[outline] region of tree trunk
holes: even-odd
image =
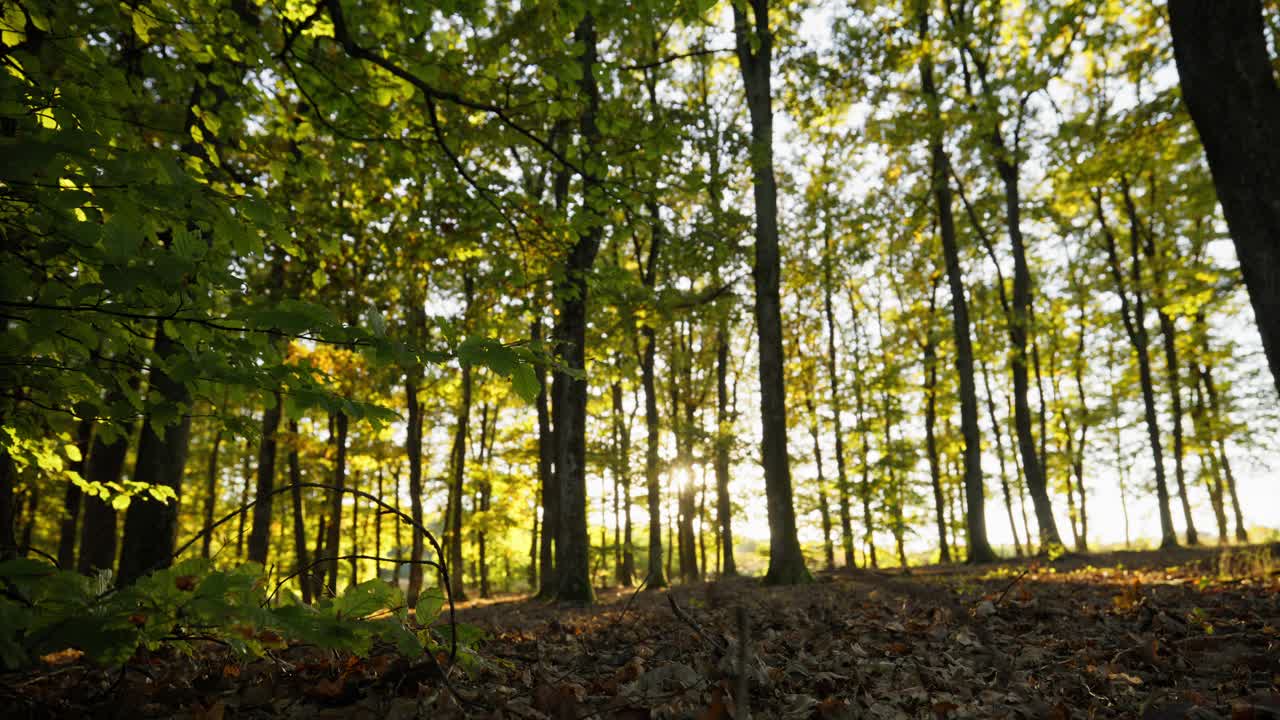
[[[1198,533],[1193,519],[1185,475],[1184,460],[1185,456],[1183,423],[1182,386],[1180,375],[1180,366],[1176,344],[1177,338],[1176,324],[1167,311],[1164,287],[1170,280],[1163,266],[1163,256],[1158,252],[1152,231],[1148,225],[1145,234],[1144,251],[1147,259],[1152,263],[1152,298],[1154,302],[1160,329],[1165,360],[1165,374],[1170,400],[1170,411],[1173,423],[1173,449],[1176,481],[1186,529],[1186,543],[1191,546],[1199,545]],[[1141,227],[1133,201],[1126,187],[1125,202],[1133,216],[1134,228]]]
[[[615,523],[615,544],[621,545],[617,552],[617,580],[621,586],[630,587],[634,582],[634,557],[632,541],[630,478],[630,429],[624,419],[623,396],[623,388],[620,382],[615,382],[612,387],[612,396],[614,415],[614,428],[617,446],[616,450],[614,519]],[[619,522],[623,525],[619,539],[618,526]]]
[[[990,377],[984,361],[978,360],[983,379],[987,402],[987,408],[996,444],[996,452],[1000,467],[1000,478],[1003,498],[1015,547],[1016,557],[1022,557],[1024,553],[1019,536],[1014,514],[1003,441],[1003,434],[996,410],[996,405],[990,383]]]
[[[1225,476],[1234,514],[1236,540],[1242,543],[1248,543],[1248,536],[1236,488],[1236,483],[1226,450],[1225,439],[1226,417],[1212,375],[1212,367],[1206,363],[1201,370],[1201,379],[1208,395],[1211,409],[1217,430],[1215,434],[1219,460]]]
[[[1168,7],[1176,63],[1181,81],[1182,95],[1203,143],[1219,200],[1232,235],[1276,389],[1280,391],[1280,265],[1280,93],[1266,39],[1262,0],[1170,0]]]
[[[264,411],[262,427],[262,437],[259,452],[256,492],[251,534],[248,543],[248,559],[266,566],[268,554],[272,513],[276,458],[278,453],[278,441],[277,436],[283,408],[283,397],[277,390],[274,394],[274,404]]]
[[[114,567],[117,545],[117,513],[109,502],[98,496],[89,496],[85,499],[84,516],[80,531],[80,550],[77,566],[78,572],[88,575]],[[120,482],[128,449],[129,437],[132,433],[132,422],[118,421],[113,428],[98,428],[91,447],[86,468],[86,481],[90,484],[112,485]]]
[[[333,441],[336,446],[336,457],[333,483],[334,489],[330,491],[330,503],[325,548],[327,575],[327,586],[333,592],[337,593],[338,585],[338,558],[340,554],[342,509],[346,477],[348,418],[345,413],[340,411],[332,415]]]
[[[68,481],[64,494],[63,515],[60,522],[59,541],[57,553],[57,561],[60,568],[70,570],[75,564],[76,533],[82,499],[82,492],[79,485],[74,482]],[[77,423],[76,441],[75,445],[81,456],[79,460],[71,464],[69,470],[78,474],[83,478],[91,448],[94,425],[92,421],[85,419]],[[216,456],[216,439],[214,452]]]
[[[585,226],[566,259],[564,276],[557,282],[556,298],[561,304],[561,314],[556,327],[556,338],[565,366],[578,377],[557,371],[553,384],[553,408],[556,431],[556,471],[560,500],[560,513],[556,553],[557,599],[576,604],[589,604],[594,598],[590,575],[586,506],[586,445],[585,430],[588,389],[584,374],[588,300],[588,278],[603,236],[602,218],[597,215],[599,203],[599,180],[590,174],[582,179],[583,212],[586,216]],[[597,56],[595,20],[588,13],[575,29],[575,42],[583,44],[583,52],[579,59],[582,70],[581,91],[585,104],[579,120],[585,155],[590,164],[594,162],[600,142],[596,121],[600,100],[594,73]]]
[[[422,589],[424,566],[417,561],[422,560],[425,548],[425,539],[416,526],[423,524],[422,442],[423,438],[423,404],[418,397],[420,378],[420,367],[414,366],[408,370],[405,383],[406,401],[408,408],[408,419],[406,431],[406,452],[408,463],[408,480],[410,500],[410,515],[415,525],[411,530],[411,547],[406,600],[408,606],[415,607]],[[401,523],[397,519],[397,532]],[[398,481],[396,497],[399,497]]]
[[[854,388],[855,412],[860,440],[860,452],[861,476],[859,490],[863,511],[863,519],[867,559],[864,564],[872,568],[878,568],[878,562],[874,539],[874,526],[871,502],[872,498],[870,448],[870,426],[868,418],[868,410],[863,391],[863,367],[860,355],[860,337],[855,337],[854,350]],[[859,334],[855,304],[851,302],[850,306],[854,309],[855,336]]]
[[[1027,338],[1031,311],[1031,278],[1020,221],[1020,202],[1018,168],[997,154],[997,169],[1005,187],[1007,227],[1012,245],[1014,262],[1013,301],[1009,326],[1012,354],[1011,362],[1013,382],[1015,426],[1026,484],[1031,496],[1039,528],[1041,552],[1046,552],[1049,547],[1062,545],[1047,490],[1047,481],[1032,431],[1032,421],[1028,398]]]
[[[351,511],[351,528],[350,532],[351,552],[352,557],[349,558],[349,562],[351,574],[351,587],[360,583],[359,565],[360,560],[355,556],[362,554],[360,526],[360,498],[352,494],[353,500]],[[357,470],[352,473],[350,486],[353,491],[360,491],[361,472]]]
[[[937,206],[939,226],[952,305],[953,334],[956,347],[956,369],[960,386],[961,428],[964,441],[964,484],[967,503],[966,526],[968,533],[968,562],[993,562],[995,555],[989,544],[986,530],[984,479],[981,464],[981,441],[968,308],[959,256],[958,244],[953,215],[953,201],[949,178],[949,159],[943,147],[943,128],[938,93],[934,83],[933,60],[930,52],[923,52],[920,63],[921,82],[931,120],[930,146],[933,190]],[[922,43],[928,41],[929,23],[928,3],[922,0],[919,7],[919,35]],[[944,539],[941,550],[942,562],[950,562],[950,555]],[[936,466],[936,448],[931,462]],[[929,403],[934,403],[931,387]]]
[[[936,355],[932,338],[925,343],[925,437],[935,509],[937,529],[939,540],[939,562],[944,563],[952,562],[947,535],[947,525],[945,515],[945,505],[938,448],[936,438],[936,386],[937,380]]]
[[[833,266],[835,259],[832,244],[830,222],[829,218],[824,240],[823,275],[824,313],[827,335],[826,368],[831,391],[830,404],[833,415],[834,448],[837,472],[837,488],[841,529],[843,558],[845,567],[857,567],[854,555],[854,542],[851,518],[852,514],[843,435],[842,408],[838,370],[839,366],[836,342],[836,329],[833,302]]]
[[[1084,471],[1084,460],[1086,449],[1087,434],[1090,422],[1090,416],[1084,386],[1085,342],[1086,332],[1085,315],[1083,307],[1081,313],[1079,334],[1076,347],[1076,355],[1073,368],[1077,397],[1081,409],[1080,430],[1078,446],[1072,460],[1076,481],[1081,532],[1077,550],[1081,552],[1088,552],[1088,518]]]
[[[1218,532],[1218,543],[1222,545],[1228,542],[1228,527],[1224,502],[1225,490],[1220,465],[1216,456],[1212,439],[1212,431],[1209,426],[1207,409],[1201,384],[1198,364],[1194,359],[1189,366],[1194,383],[1194,402],[1191,412],[1194,432],[1199,451],[1201,471],[1211,502]]]
[[[456,600],[466,600],[464,577],[463,546],[463,497],[465,492],[466,450],[472,394],[472,373],[470,364],[463,364],[461,370],[461,397],[457,412],[456,423],[450,463],[450,486],[448,497],[446,523],[446,541],[448,549],[448,572],[451,595]],[[470,306],[470,295],[468,291],[468,315]],[[469,288],[471,281],[469,275],[467,283]]]
[[[1170,513],[1168,493],[1163,464],[1163,450],[1154,395],[1154,383],[1150,366],[1149,341],[1145,325],[1145,304],[1141,284],[1142,278],[1137,219],[1128,197],[1127,184],[1125,194],[1130,226],[1131,271],[1129,279],[1133,286],[1133,303],[1131,307],[1120,265],[1115,239],[1106,223],[1100,193],[1095,193],[1094,201],[1106,244],[1111,272],[1121,304],[1122,321],[1137,355],[1145,420],[1153,456],[1158,504],[1162,536],[1161,548],[1174,547],[1178,544]]]
[[[733,440],[732,429],[733,420],[729,406],[727,375],[728,371],[729,339],[728,316],[720,320],[716,337],[717,362],[716,366],[717,404],[714,465],[717,497],[716,505],[722,561],[721,576],[735,576],[737,571],[733,548],[732,507],[729,491],[730,449]]]
[[[811,387],[806,393],[806,404],[811,422],[810,433],[812,440],[816,473],[816,485],[823,537],[823,544],[824,566],[829,571],[835,568],[834,552],[834,544],[832,538],[832,521],[830,507],[825,488],[826,483],[823,466],[820,440],[821,432],[819,417],[813,399],[813,390]]]
[[[290,444],[287,458],[289,475],[292,519],[294,535],[295,563],[295,571],[301,573],[308,565],[307,542],[303,506],[302,488],[298,486],[302,481],[299,457],[299,443],[300,439],[298,421],[290,419],[288,425]],[[312,584],[309,577],[300,573],[299,580],[303,604],[312,604]]]
[[[736,49],[745,89],[751,122],[751,160],[755,206],[755,261],[753,271],[756,289],[755,308],[759,349],[759,371],[761,394],[762,456],[770,531],[770,558],[765,580],[767,584],[793,584],[810,580],[798,541],[787,447],[787,423],[781,323],[779,234],[777,212],[777,192],[773,164],[771,90],[772,34],[769,28],[768,0],[751,0],[751,21],[744,7],[734,3]]]
[[[118,577],[122,585],[127,585],[153,570],[168,566],[171,562],[176,539],[178,508],[189,443],[191,419],[189,412],[191,397],[188,388],[168,375],[160,365],[183,350],[166,334],[162,322],[156,325],[155,353],[159,363],[153,366],[150,375],[150,392],[159,394],[162,402],[177,413],[176,421],[161,428],[153,414],[146,416],[139,444],[133,480],[150,485],[168,487],[177,497],[171,502],[161,502],[139,496],[134,498],[126,513]]]
[[[559,492],[554,467],[556,447],[548,404],[549,398],[544,366],[540,363],[536,369],[539,385],[539,392],[535,402],[537,414],[538,436],[538,469],[542,508],[542,524],[539,548],[538,568],[540,573],[537,596],[544,599],[553,597],[558,586],[555,573],[554,554],[559,525]],[[532,338],[535,346],[540,346],[542,338],[542,322],[540,318],[534,320],[532,327]]]

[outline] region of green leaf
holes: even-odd
[[[354,618],[361,618],[382,610],[388,610],[405,605],[403,596],[400,590],[379,579],[373,579],[351,586],[338,598],[334,601],[333,610],[339,617]]]
[[[429,588],[421,592],[415,608],[415,618],[420,625],[429,625],[437,619],[446,601],[445,597],[439,588]]]

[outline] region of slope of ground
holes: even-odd
[[[1052,564],[922,568],[909,577],[863,569],[819,574],[813,585],[768,589],[749,579],[730,579],[657,591],[603,590],[595,608],[565,608],[524,598],[462,607],[458,619],[485,630],[487,637],[443,678],[436,661],[398,657],[390,650],[362,660],[296,647],[244,665],[213,649],[194,658],[152,655],[110,674],[75,663],[4,681],[0,702],[31,716],[67,715],[184,717],[525,718],[822,718],[1280,718],[1280,584],[1270,547],[1226,552],[1204,550],[1065,557]]]

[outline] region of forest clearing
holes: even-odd
[[[1280,716],[1277,549],[1280,526],[1280,8],[1276,0],[521,0],[0,0],[0,705],[28,716],[696,718],[1256,718]]]

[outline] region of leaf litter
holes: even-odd
[[[2,676],[0,695],[7,717],[344,718],[525,718],[538,720],[779,718],[784,720],[1002,718],[1191,720],[1280,718],[1280,577],[1270,564],[1234,575],[1215,551],[1186,551],[1065,557],[1054,563],[920,568],[909,577],[871,569],[819,573],[813,584],[773,589],[742,577],[655,591],[601,590],[598,606],[573,609],[526,598],[463,607],[459,619],[486,630],[486,638],[446,671],[447,657],[404,657],[391,645],[377,645],[364,657],[299,645],[283,646],[247,663],[212,642],[187,656],[165,648],[139,653],[120,669],[90,666],[73,649],[44,658],[40,670]]]

